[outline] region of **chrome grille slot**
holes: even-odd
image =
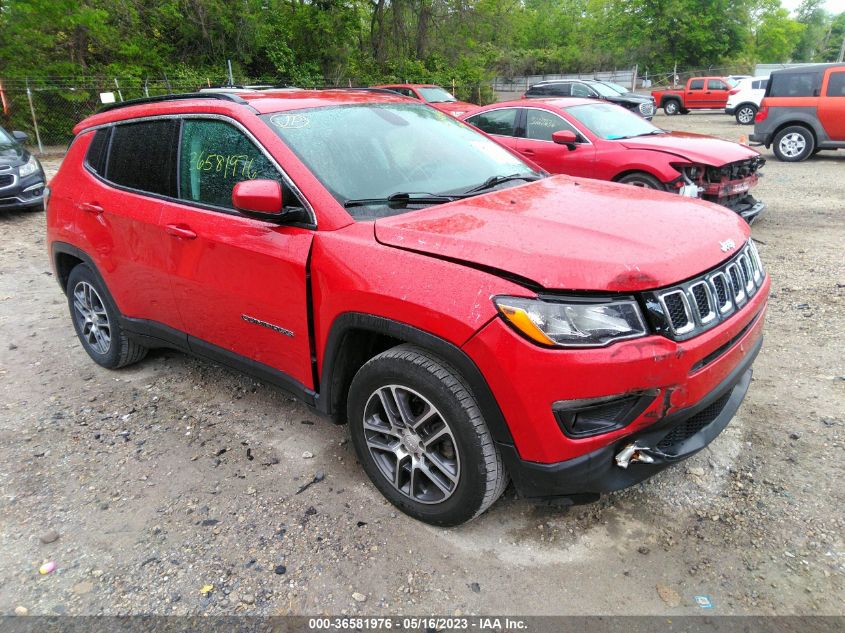
[[[717,272],[710,276],[710,282],[714,291],[714,295],[718,308],[718,313],[723,314],[730,313],[733,309],[733,301],[732,303],[730,284],[724,272]]]
[[[661,296],[661,302],[669,318],[672,328],[676,333],[681,334],[691,331],[695,325],[690,309],[689,303],[683,290],[677,290],[667,293]]]
[[[677,340],[685,340],[701,333],[729,318],[756,295],[765,282],[765,272],[758,252],[750,240],[732,258],[704,274],[675,286],[642,294],[657,331]]]
[[[744,280],[740,268],[736,263],[732,263],[727,268],[727,273],[731,283],[734,302],[737,305],[744,303],[746,297],[744,289]]]
[[[700,281],[691,285],[689,291],[690,297],[697,310],[698,320],[700,324],[706,324],[716,318],[716,312],[710,289],[706,281]]]

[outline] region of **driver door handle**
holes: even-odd
[[[196,233],[186,226],[173,224],[169,224],[164,228],[169,235],[185,239],[194,239],[198,236]]]
[[[531,155],[535,154],[535,151],[531,149],[523,149],[519,151],[522,152],[520,153]]]

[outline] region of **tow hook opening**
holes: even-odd
[[[650,453],[655,453],[654,449],[640,445],[636,442],[625,446],[615,457],[616,465],[626,470],[630,463],[636,462],[647,463],[654,463],[655,459]]]

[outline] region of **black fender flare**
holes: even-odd
[[[332,324],[325,346],[319,392],[316,401],[317,410],[331,416],[334,408],[332,393],[334,372],[345,335],[352,330],[363,330],[383,335],[422,347],[440,357],[457,369],[472,391],[493,438],[498,443],[513,447],[513,439],[503,414],[484,376],[469,356],[457,346],[435,335],[411,325],[371,314],[355,312],[346,312],[338,316]]]

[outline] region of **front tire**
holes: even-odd
[[[674,99],[666,100],[663,105],[664,113],[669,116],[673,116],[678,114],[681,110],[680,105],[678,101]]]
[[[371,481],[392,504],[413,518],[438,526],[455,526],[475,518],[495,502],[504,490],[508,480],[502,459],[473,396],[458,372],[449,364],[423,349],[410,345],[400,345],[378,355],[366,363],[353,378],[348,397],[348,415],[352,440],[358,457]]]
[[[85,264],[78,264],[71,272],[68,279],[67,294],[71,318],[78,337],[88,355],[98,364],[106,368],[115,369],[140,361],[146,354],[148,350],[128,338],[119,323],[119,313],[110,296],[89,266]]]
[[[815,140],[810,130],[802,126],[790,126],[781,130],[775,135],[772,148],[775,155],[780,161],[789,162],[799,162],[805,160],[814,154],[815,146]]]
[[[750,125],[754,123],[755,117],[758,109],[752,104],[742,104],[735,112],[735,117],[738,124],[743,125]]]
[[[621,178],[616,181],[622,184],[628,184],[639,187],[663,191],[667,188],[658,180],[649,174],[642,172],[634,172]]]

